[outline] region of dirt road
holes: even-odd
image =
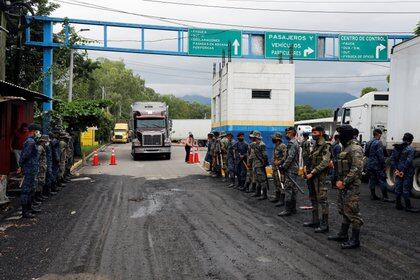
[[[327,241],[325,234],[316,234],[300,225],[311,213],[300,211],[295,217],[281,218],[276,215],[279,211],[268,202],[259,202],[240,192],[228,188],[218,179],[211,178],[198,165],[186,165],[183,161],[183,148],[174,148],[173,161],[149,160],[133,162],[129,156],[129,145],[118,145],[116,150],[118,158],[118,166],[110,166],[105,162],[99,167],[85,167],[76,181],[69,184],[55,197],[43,205],[43,213],[33,221],[5,220],[0,223],[0,227],[9,228],[0,232],[0,279],[243,279],[420,279],[420,215],[396,211],[391,204],[369,201],[366,186],[362,198],[362,212],[365,222],[362,232],[362,249],[348,251],[341,250],[338,243]],[[336,212],[335,191],[331,191],[332,232],[339,228],[339,218]],[[301,195],[299,205],[308,204],[307,199]],[[108,151],[100,154],[103,160],[110,155]]]

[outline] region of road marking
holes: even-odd
[[[72,182],[84,181],[91,180],[91,178],[89,177],[83,177],[79,178],[71,179]]]

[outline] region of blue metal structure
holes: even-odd
[[[185,43],[188,35],[188,28],[184,27],[137,24],[99,21],[49,17],[38,16],[34,17],[27,17],[27,22],[37,22],[43,24],[43,41],[35,41],[31,39],[31,30],[30,26],[26,28],[26,40],[25,44],[31,46],[38,46],[43,48],[43,71],[44,75],[43,82],[43,93],[49,97],[53,97],[53,77],[51,69],[53,61],[53,49],[65,46],[74,49],[114,52],[178,56],[189,56]],[[69,45],[69,28],[71,24],[79,24],[87,26],[101,26],[103,29],[103,36],[102,45],[80,44]],[[114,27],[138,30],[139,34],[139,44],[138,48],[131,48],[113,47],[109,46],[108,31],[108,27]],[[145,30],[164,31],[174,32],[175,36],[173,40],[177,40],[177,48],[174,50],[160,50],[156,48],[150,48],[146,47],[147,39],[145,34]],[[324,43],[319,45],[318,57],[312,61],[339,61],[338,54],[338,42],[339,34],[318,34],[318,40]],[[244,59],[268,59],[263,55],[253,54],[252,41],[254,37],[259,37],[264,38],[266,31],[242,31],[243,37],[242,49],[245,44],[248,50],[242,52]],[[65,36],[64,42],[54,42],[53,37],[53,24],[63,24]],[[390,48],[400,40],[405,40],[413,37],[408,35],[388,35]],[[44,110],[48,111],[52,109],[52,102],[44,103]],[[331,55],[327,55],[327,44],[331,42]]]

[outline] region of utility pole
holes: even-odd
[[[68,95],[68,102],[72,102],[73,96],[73,91],[72,93],[73,85],[73,77],[74,59],[74,50],[72,49],[70,49],[70,59],[69,74],[69,78]]]

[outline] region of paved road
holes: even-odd
[[[129,145],[117,145],[118,166],[87,167],[82,170],[78,181],[72,182],[55,197],[44,205],[44,212],[34,221],[3,221],[0,226],[11,226],[0,235],[0,279],[231,279],[420,279],[420,215],[395,211],[392,205],[379,202],[370,203],[365,189],[362,199],[362,211],[366,223],[362,232],[363,248],[351,251],[341,251],[338,243],[326,241],[325,234],[316,234],[300,225],[311,214],[301,211],[295,217],[283,218],[275,216],[278,211],[268,202],[259,203],[242,193],[224,187],[218,179],[211,178],[197,165],[186,165],[183,161],[183,151],[181,147],[174,148],[173,160],[169,161],[153,159],[135,162],[129,157]],[[333,231],[337,229],[339,224],[335,203],[331,203]],[[109,156],[109,150],[100,154],[103,161]],[[307,202],[306,198],[300,197],[301,205]],[[331,200],[335,195],[332,190]]]

